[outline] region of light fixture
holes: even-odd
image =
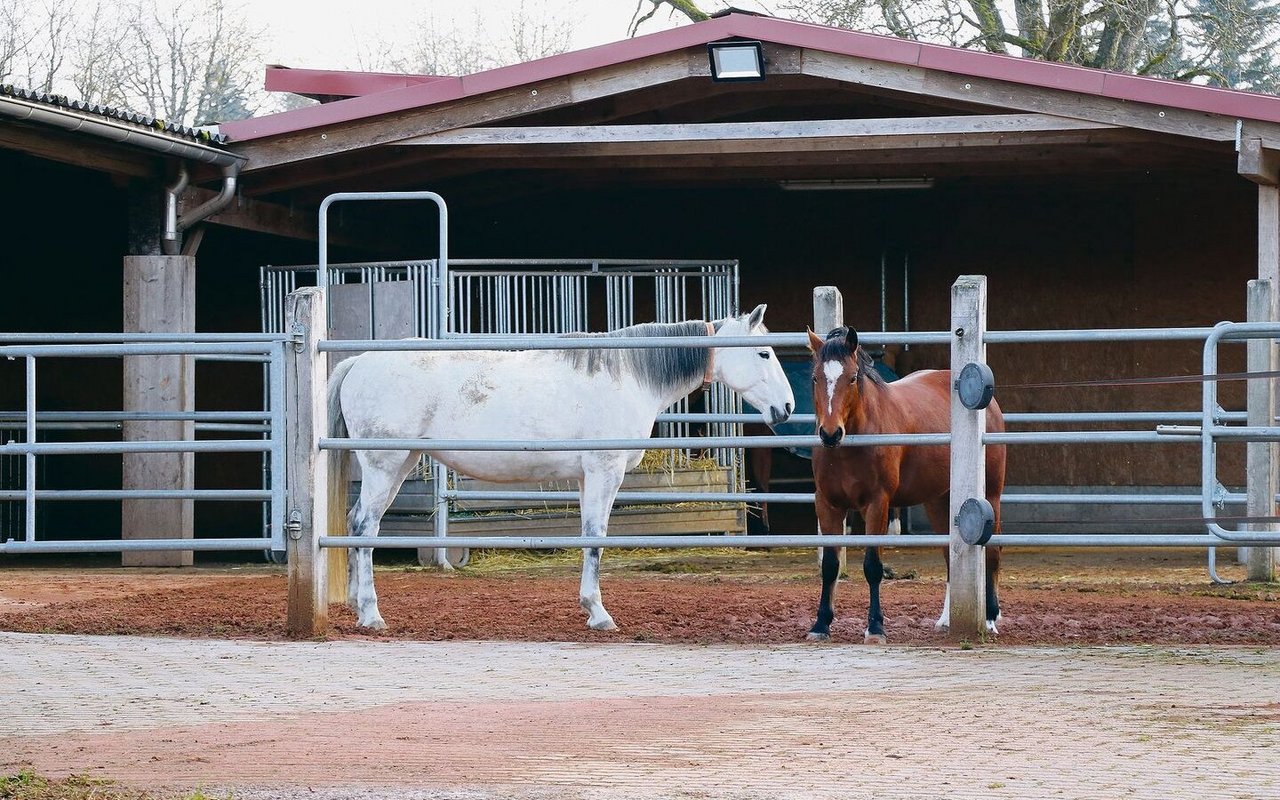
[[[852,179],[800,180],[784,180],[779,182],[780,189],[796,191],[817,191],[840,190],[848,191],[867,190],[905,190],[930,189],[935,185],[932,178],[920,177],[922,178],[874,178]]]
[[[765,65],[761,41],[746,41],[733,40],[708,43],[708,50],[712,80],[718,82],[730,82],[763,81],[765,76]]]

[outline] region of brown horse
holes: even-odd
[[[838,327],[823,340],[809,330],[809,345],[813,358],[813,393],[818,433],[823,447],[813,450],[816,509],[820,534],[842,534],[846,513],[854,508],[863,516],[866,534],[886,534],[889,508],[923,505],[935,533],[949,531],[950,452],[948,446],[839,446],[845,434],[904,434],[949,432],[951,376],[950,370],[923,370],[889,384],[874,371],[871,357],[859,346],[856,330]],[[884,572],[878,547],[867,547],[862,570],[870,588],[870,604],[864,642],[885,643],[879,588]],[[807,638],[826,641],[834,615],[833,594],[839,570],[838,548],[825,547],[822,560],[823,585],[816,620]],[[1000,498],[1004,484],[1005,447],[986,447],[986,497],[995,511],[995,531],[1000,531]],[[1000,613],[997,591],[1001,549],[986,547],[986,630],[996,634]],[[1003,416],[994,400],[986,411],[986,431],[1004,431]],[[949,588],[935,630],[949,627]]]

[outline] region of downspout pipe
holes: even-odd
[[[241,156],[203,144],[191,142],[143,128],[58,107],[52,107],[18,98],[3,96],[0,100],[0,117],[50,126],[74,133],[93,136],[115,143],[145,149],[163,156],[217,166],[222,169],[224,184],[219,195],[179,218],[177,214],[177,199],[190,181],[185,163],[180,165],[178,178],[174,185],[166,187],[166,208],[161,242],[162,254],[177,255],[181,250],[181,238],[184,231],[227,206],[234,197],[240,169],[246,160]]]
[[[182,237],[185,232],[195,225],[226,207],[234,198],[238,183],[238,175],[242,162],[238,159],[222,167],[223,185],[219,194],[180,217],[177,213],[178,198],[186,188],[189,178],[185,164],[180,166],[177,180],[172,186],[166,187],[166,199],[164,229],[161,242],[162,253],[166,255],[179,255],[182,249]]]

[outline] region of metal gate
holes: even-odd
[[[551,336],[574,332],[613,330],[643,321],[674,322],[690,319],[716,319],[738,313],[738,265],[736,261],[591,259],[451,259],[443,281],[438,260],[336,264],[327,266],[328,308],[335,339],[483,337],[518,335]],[[287,295],[298,287],[318,285],[319,265],[268,266],[260,269],[263,332],[285,333],[284,303]],[[430,477],[435,469],[425,464],[407,483],[395,506],[420,513],[437,509]],[[745,492],[745,473],[742,448],[722,447],[705,450],[726,475],[724,492]],[[688,397],[658,416],[658,437],[690,436],[699,432]],[[705,414],[741,414],[742,401],[728,388],[714,384],[701,399]],[[713,437],[741,435],[741,421],[704,422],[706,435]],[[457,487],[461,477],[449,472],[443,485]],[[693,447],[679,451],[686,463],[693,455]],[[441,298],[447,319],[440,321]]]

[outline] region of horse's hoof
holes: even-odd
[[[388,627],[384,620],[380,616],[366,623],[362,622],[358,624],[360,627],[372,630],[386,630]]]
[[[864,631],[864,644],[877,645],[883,645],[887,644],[887,639],[886,635],[882,633],[878,634],[871,633],[868,631]]]
[[[830,634],[821,632],[811,631],[806,636],[806,641],[817,642],[824,642],[830,640]]]
[[[617,630],[617,626],[611,617],[607,617],[600,621],[588,621],[588,627],[593,630],[604,631],[610,631]]]
[[[986,622],[986,632],[991,635],[995,636],[999,634],[996,623],[996,621],[988,620]]]
[[[933,627],[936,632],[945,632],[949,631],[949,620],[940,619],[935,622]]]

